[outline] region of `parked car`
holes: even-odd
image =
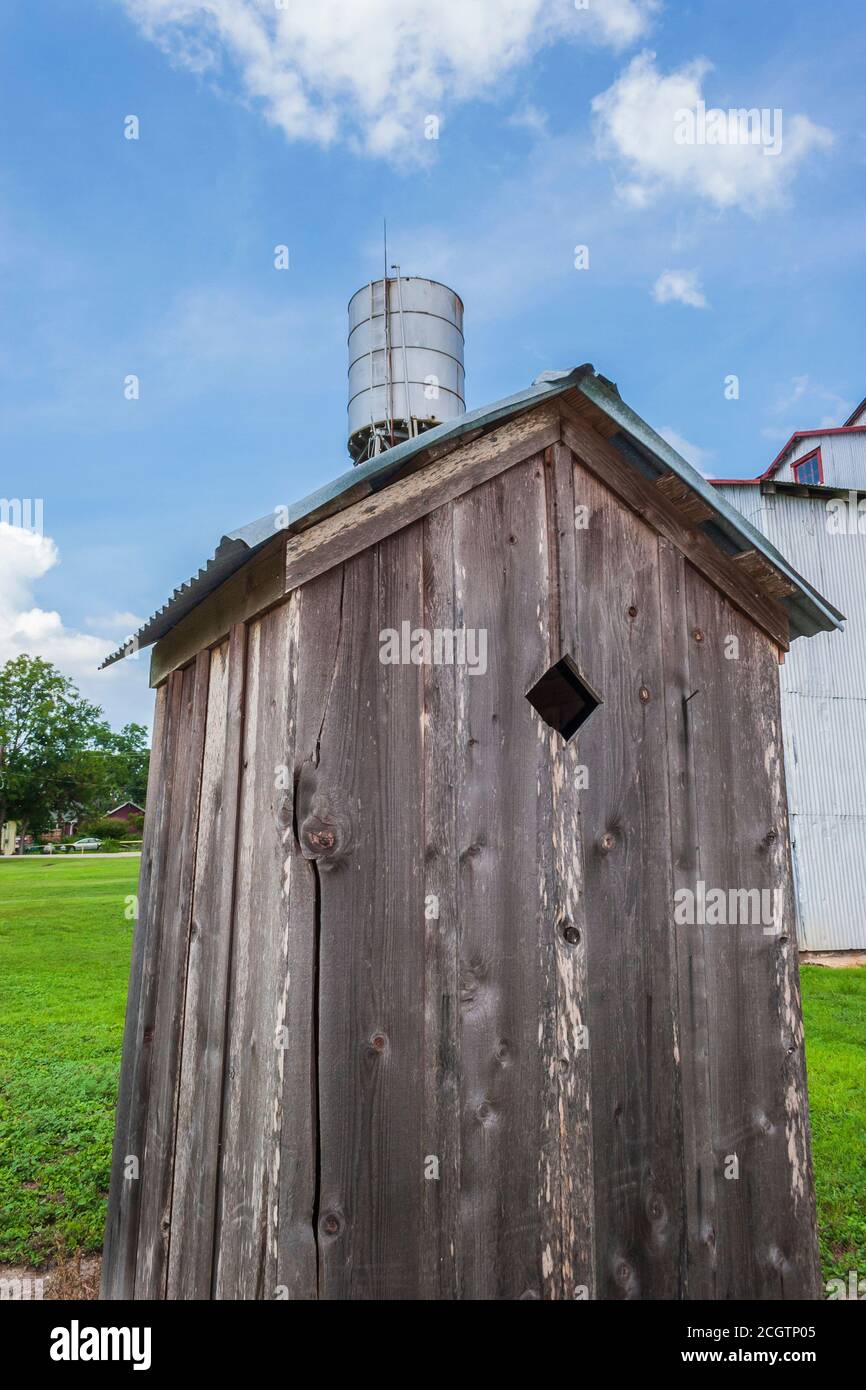
[[[91,837],[85,837],[74,841],[73,848],[81,851],[94,850],[98,850],[102,842],[98,839]]]

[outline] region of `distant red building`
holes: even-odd
[[[122,820],[126,821],[135,816],[144,816],[144,808],[130,801],[127,801],[105,813],[106,818]]]

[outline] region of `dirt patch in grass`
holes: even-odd
[[[92,1301],[98,1299],[101,1264],[101,1255],[85,1255],[78,1251],[38,1269],[25,1266],[0,1264],[0,1287],[4,1301]]]

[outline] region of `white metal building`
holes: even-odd
[[[796,432],[762,476],[747,480],[713,480],[726,499],[757,527],[798,571],[846,615],[845,631],[793,644],[781,673],[787,780],[801,948],[814,951],[866,950],[866,399],[841,428]]]

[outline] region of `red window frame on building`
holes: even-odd
[[[800,469],[805,465],[817,459],[818,467],[818,478],[817,482],[805,483],[803,485],[824,485],[824,475],[822,455],[820,446],[802,458],[793,463],[792,468],[795,481],[801,483],[800,473]]]

